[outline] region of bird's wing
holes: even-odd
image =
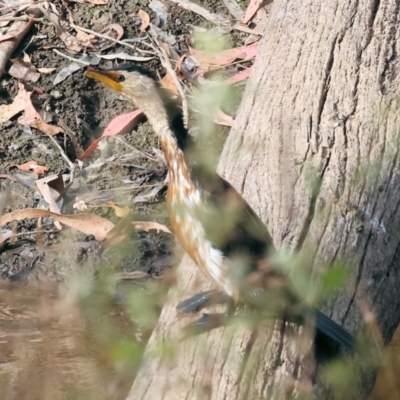
[[[251,257],[254,262],[264,257],[275,250],[271,237],[265,225],[249,205],[237,191],[225,180],[216,173],[208,173],[204,172],[195,174],[196,178],[196,185],[200,189],[203,206],[199,207],[198,216],[206,233],[207,238],[214,246],[222,251],[225,256],[231,258],[235,254],[244,257]]]

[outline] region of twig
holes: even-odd
[[[232,29],[244,32],[250,34],[262,36],[263,34],[263,33],[257,30],[252,29],[247,27],[247,26],[239,24],[234,24],[236,25],[232,26]]]
[[[192,1],[186,0],[169,0],[172,2],[189,11],[191,11],[199,15],[205,19],[217,25],[228,26],[230,25],[230,21],[227,19],[216,14],[211,13],[207,10],[197,4],[190,2]]]
[[[46,134],[51,140],[58,149],[59,150],[61,155],[67,163],[69,166],[71,171],[70,172],[70,180],[69,184],[71,184],[73,182],[74,176],[74,172],[75,166],[70,160],[62,148],[54,138],[53,136],[47,133]]]
[[[5,17],[0,17],[0,21],[22,21],[27,22],[29,21],[29,17],[27,16],[14,17],[12,16],[3,16]],[[34,18],[35,22],[42,22],[45,20],[42,18]]]
[[[75,62],[79,64],[82,64],[88,66],[91,64],[89,62],[81,61],[83,60],[76,59],[65,54],[56,49],[53,49],[53,53],[54,52],[62,57],[63,57],[73,62]]]
[[[155,47],[154,47],[160,58],[161,62],[163,66],[172,77],[181,97],[182,103],[183,117],[184,125],[187,129],[189,120],[188,111],[188,103],[181,83],[177,76],[176,72],[172,66],[170,61],[168,55],[163,47],[162,47],[160,42],[159,42],[157,34],[154,28],[153,24],[150,24],[149,32],[156,45]]]
[[[112,41],[112,42],[120,44],[129,48],[133,50],[145,53],[147,52],[131,45],[130,45],[124,41],[116,39],[113,38],[103,34],[101,34],[89,29],[81,27],[72,23],[71,22],[70,26],[75,29],[80,30],[86,33],[89,33],[101,38]],[[152,46],[151,46],[146,43],[141,42],[147,46],[152,48]]]

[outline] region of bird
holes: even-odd
[[[85,72],[85,76],[100,82],[117,92],[136,107],[143,111],[157,136],[164,154],[169,175],[169,181],[166,199],[171,226],[182,247],[204,273],[213,280],[218,289],[199,293],[179,304],[178,308],[182,313],[197,312],[215,303],[228,303],[228,310],[225,316],[232,315],[241,304],[257,310],[269,309],[274,317],[278,318],[283,316],[300,323],[312,322],[317,333],[326,337],[339,347],[348,350],[354,349],[354,337],[326,315],[304,303],[294,288],[288,276],[278,264],[276,258],[277,251],[267,227],[237,190],[204,162],[204,156],[197,150],[195,141],[188,132],[183,121],[181,106],[159,83],[150,70],[134,64],[123,64],[106,70],[90,66]],[[224,318],[219,318],[220,314],[204,314],[197,323],[206,330],[225,324]]]

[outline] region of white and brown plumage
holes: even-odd
[[[289,280],[271,261],[271,255],[275,250],[271,237],[266,227],[247,203],[232,186],[217,174],[205,166],[191,138],[183,125],[181,110],[159,86],[148,71],[135,66],[128,65],[108,70],[89,68],[85,75],[102,82],[118,92],[144,112],[157,135],[164,153],[170,177],[167,197],[167,201],[171,223],[175,233],[185,250],[203,271],[215,281],[219,288],[237,303],[243,302],[252,306],[261,307],[276,306],[282,314],[292,311],[297,317],[304,312],[309,313],[309,309],[302,304],[297,294],[293,289]],[[346,348],[352,348],[353,338],[333,321],[314,309],[315,328]]]

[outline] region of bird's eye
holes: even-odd
[[[118,75],[117,74],[116,79],[118,82],[123,82],[125,79],[124,75]]]

